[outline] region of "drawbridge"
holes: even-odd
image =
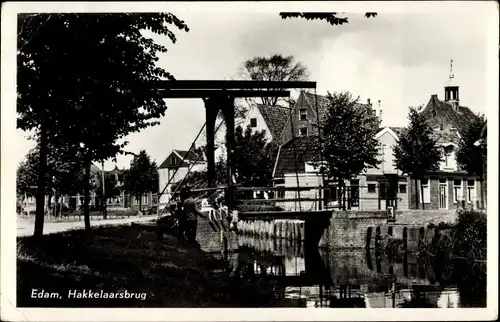
[[[191,146],[197,141],[204,129],[206,133],[206,144],[203,148],[207,159],[207,187],[200,189],[194,187],[193,191],[204,195],[224,192],[226,213],[235,215],[238,203],[237,197],[239,190],[273,190],[273,187],[261,188],[242,187],[237,181],[235,162],[235,99],[240,98],[265,97],[290,97],[290,89],[316,89],[316,82],[302,81],[237,81],[215,80],[206,81],[188,80],[177,80],[175,81],[161,81],[155,84],[164,99],[202,99],[204,103],[206,120],[193,142]],[[305,225],[302,237],[308,244],[316,246],[320,239],[323,231],[328,225],[331,211],[317,211],[311,212],[311,209],[302,209],[301,204],[296,152],[294,147],[293,151],[294,156],[298,198],[293,199],[299,203],[299,211],[268,211],[264,213],[243,211],[237,213],[238,220],[243,220],[247,222],[263,221],[268,222],[278,220],[303,221]],[[226,125],[226,131],[227,171],[225,175],[227,185],[216,187],[215,135],[223,123]],[[224,224],[204,223],[203,221],[199,224],[202,231],[217,233]],[[179,168],[178,167],[160,192],[160,196],[164,195],[166,190],[170,187],[173,179]],[[184,183],[187,176],[177,183],[174,190],[169,192],[170,196],[174,196]],[[201,153],[188,169],[188,175],[192,170],[193,166],[201,157]],[[267,202],[275,202],[286,199],[275,198],[271,199],[267,198]],[[295,137],[295,132],[292,121],[291,123],[292,141]],[[216,126],[218,115],[222,115],[222,121]],[[282,238],[291,238],[292,234],[283,234]],[[292,109],[289,105],[290,118],[293,118]],[[160,209],[158,215],[162,214],[167,207]],[[182,164],[187,156],[183,156]],[[287,108],[277,106],[275,108]]]

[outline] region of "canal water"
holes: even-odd
[[[371,308],[439,308],[486,307],[486,263],[469,264],[463,261],[442,261],[431,258],[421,258],[414,254],[401,255],[395,258],[374,250],[356,249],[304,249],[304,244],[285,240],[262,238],[240,235],[232,247],[224,256],[233,277],[259,290],[254,294],[261,294],[254,304],[261,307]]]

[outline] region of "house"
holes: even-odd
[[[422,181],[424,204],[427,209],[454,209],[459,207],[464,204],[468,206],[480,207],[480,182],[478,177],[468,175],[465,171],[461,171],[456,163],[455,154],[460,138],[460,133],[464,133],[469,124],[478,117],[468,107],[460,105],[459,94],[459,86],[451,85],[445,86],[445,97],[444,101],[439,99],[437,94],[433,94],[428,102],[421,112],[425,116],[428,123],[434,130],[435,137],[442,148],[443,154],[443,159],[437,172],[427,174]],[[412,208],[416,207],[416,197],[414,193],[411,199]],[[419,188],[418,193],[419,200],[422,200],[422,195]]]
[[[464,206],[478,207],[479,178],[469,175],[458,168],[455,158],[455,153],[461,134],[476,116],[470,109],[459,104],[458,86],[445,86],[445,101],[440,100],[433,94],[422,112],[433,129],[435,137],[443,150],[443,158],[438,171],[426,175],[422,181],[424,205],[426,209],[454,209]],[[321,115],[322,107],[325,103],[325,98],[302,92],[293,111],[293,128],[297,130],[296,137],[288,139],[279,149],[273,174],[274,186],[281,187],[331,186],[322,193],[319,189],[313,189],[299,193],[301,198],[322,199],[326,205],[338,202],[336,183],[322,178],[310,163],[319,151],[317,147],[318,133],[316,126],[318,117],[317,110]],[[355,178],[344,182],[350,191],[350,208],[364,210],[381,210],[391,206],[399,210],[416,209],[417,200],[423,200],[419,181],[415,190],[415,182],[394,167],[393,149],[403,129],[391,126],[380,128],[376,136],[380,144],[379,157],[381,162],[378,167],[370,168]],[[298,198],[298,193],[293,191],[279,191],[278,198]],[[286,209],[297,209],[297,201],[280,203]],[[301,202],[301,208],[318,207],[313,201]],[[369,99],[367,104],[360,104],[360,108],[372,108]],[[288,133],[285,127],[284,133]]]
[[[242,124],[242,128],[245,129],[250,126],[253,132],[260,131],[265,131],[265,135],[268,142],[274,141],[275,143],[279,145],[283,143],[283,131],[287,122],[291,115],[289,107],[279,106],[272,106],[260,104],[255,104],[250,107],[246,117]]]
[[[329,204],[337,201],[337,183],[329,180],[320,175],[311,163],[320,152],[318,138],[318,120],[322,118],[325,111],[328,100],[326,96],[317,95],[302,91],[299,96],[292,112],[292,117],[288,119],[282,137],[285,142],[279,149],[273,173],[273,184],[278,187],[297,187],[297,182],[299,187],[315,187],[329,185],[330,189],[323,190],[317,189],[304,190],[299,193],[295,191],[278,190],[278,198],[294,199],[301,198],[322,199],[324,204]],[[318,209],[319,201],[300,201],[286,202],[278,202],[277,205],[289,210],[300,208],[304,210],[313,209]],[[356,201],[352,206],[363,209],[364,205],[359,196],[359,191],[366,181],[363,177],[344,182],[348,186],[353,186],[352,192]],[[357,108],[365,108],[374,113],[370,99],[365,103],[357,103]]]
[[[306,91],[301,91],[296,103],[293,109],[291,118],[288,118],[282,135],[282,142],[284,143],[295,137],[311,135],[318,135],[318,122],[324,115],[327,109],[328,101],[328,97],[321,95],[313,94]],[[375,112],[372,108],[372,104],[369,98],[366,103],[359,103],[356,105],[360,108],[366,108],[375,113]]]
[[[197,148],[193,145],[188,151],[174,149],[161,164],[158,169],[159,173],[159,189],[160,193],[159,204],[160,209],[166,206],[170,199],[173,192],[171,189],[173,184],[182,181],[186,176],[190,172],[202,171],[206,170],[206,156],[202,148],[195,149]]]

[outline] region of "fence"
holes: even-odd
[[[386,210],[388,207],[408,209],[408,193],[406,189],[402,190],[397,190],[387,186],[383,190],[375,185],[367,185],[365,186],[355,185],[341,187],[333,186],[282,187],[238,187],[238,199],[241,203],[252,204],[266,204],[280,207],[287,211],[303,211],[333,209],[339,209],[348,210],[352,209],[365,210]]]

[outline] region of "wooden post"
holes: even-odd
[[[220,107],[220,102],[213,98],[203,100],[205,104],[206,120],[206,135],[207,139],[206,146],[207,168],[207,179],[209,187],[215,187],[215,126],[217,117]]]
[[[234,156],[235,150],[235,133],[234,135],[235,125],[234,98],[232,97],[224,97],[223,102],[223,111],[226,127],[226,137],[227,159],[227,176],[228,184],[227,205],[230,211],[236,209],[235,190],[235,177],[233,178],[235,174],[235,167]]]

